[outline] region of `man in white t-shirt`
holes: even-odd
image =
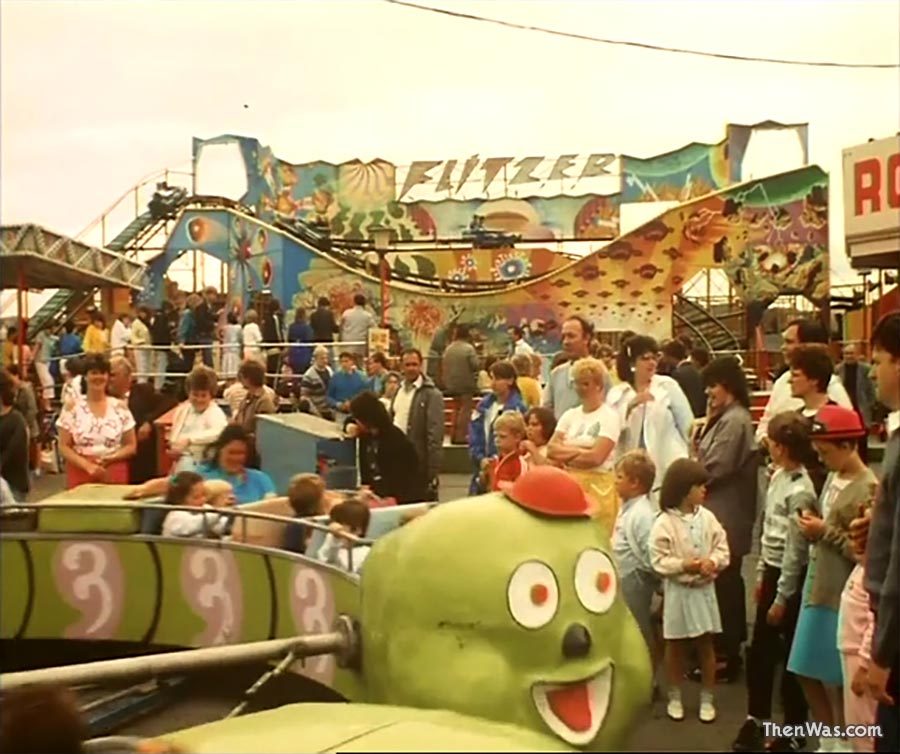
[[[126,315],[117,315],[110,332],[110,358],[123,357],[125,354],[125,349],[128,347],[130,339],[130,318]]]
[[[756,434],[756,441],[763,444],[767,437],[767,427],[772,417],[785,411],[797,411],[803,408],[803,400],[793,397],[790,382],[791,374],[789,368],[774,383],[770,397],[758,426]],[[791,355],[797,346],[810,343],[828,343],[828,337],[824,328],[816,321],[799,319],[791,322],[782,334],[783,341],[782,350],[785,360],[789,363]],[[846,408],[852,408],[852,402],[838,376],[832,376],[827,388],[828,397],[836,403]]]
[[[525,355],[531,356],[534,352],[533,348],[525,339],[524,328],[516,326],[510,329],[510,333],[513,344],[512,356]]]

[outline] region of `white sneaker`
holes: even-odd
[[[699,710],[699,720],[704,723],[710,723],[715,721],[716,717],[716,709],[714,703],[714,699],[711,695],[709,696],[702,695],[701,698]]]
[[[676,698],[670,697],[667,705],[666,712],[669,718],[675,721],[683,721],[684,717],[684,710],[682,701],[680,697]]]
[[[828,737],[821,737],[819,740],[819,747],[815,751],[818,753],[830,753],[836,751],[835,746],[835,739]]]

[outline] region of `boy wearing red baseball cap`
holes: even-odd
[[[824,405],[813,418],[809,437],[829,473],[815,510],[798,511],[798,525],[805,538],[811,543],[810,558],[801,607],[787,668],[798,677],[809,706],[811,718],[832,727],[841,721],[840,710],[832,706],[831,698],[844,683],[841,657],[838,648],[839,611],[844,587],[856,564],[849,538],[850,523],[858,516],[861,507],[870,506],[875,494],[876,478],[860,459],[857,440],[866,432],[856,411],[835,405]],[[845,744],[837,739],[821,740],[822,751],[844,750]]]

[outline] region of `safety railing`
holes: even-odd
[[[52,510],[76,511],[81,510],[109,512],[124,510],[137,512],[152,511],[172,512],[181,511],[197,514],[213,514],[241,521],[241,536],[247,538],[247,521],[258,520],[290,526],[300,525],[326,534],[330,533],[329,525],[313,517],[291,517],[256,511],[241,511],[242,505],[220,508],[173,505],[162,503],[149,503],[124,499],[114,501],[94,502],[82,501],[19,503],[9,504],[0,508],[0,522],[14,514]],[[127,539],[135,536],[150,537],[176,542],[204,540],[215,541],[229,541],[218,536],[209,536],[212,532],[205,515],[203,519],[203,537],[178,537],[139,532],[125,534],[113,532],[79,532],[79,536],[92,533],[98,536]],[[353,546],[372,546],[374,540],[343,532],[341,536]],[[47,532],[36,531],[15,533],[63,535],[67,532]],[[287,498],[271,497],[257,502],[260,502]],[[293,552],[282,548],[266,548],[287,552]],[[246,544],[239,540],[234,544]]]
[[[166,182],[173,176],[186,177],[193,179],[193,173],[189,171],[184,171],[166,168],[162,168],[147,174],[129,189],[124,192],[74,236],[75,240],[81,240],[86,236],[100,228],[101,232],[101,245],[105,245],[107,218],[122,206],[126,200],[133,199],[134,205],[134,215],[131,219],[135,219],[141,214],[140,195],[141,190],[157,182],[161,179]]]

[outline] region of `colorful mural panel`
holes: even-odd
[[[475,215],[485,216],[485,229],[520,234],[526,240],[570,239],[579,240],[612,240],[618,233],[621,202],[688,201],[740,182],[742,161],[751,137],[756,130],[795,129],[806,158],[807,150],[807,125],[764,122],[752,125],[727,125],[726,138],[717,144],[692,143],[671,152],[647,158],[602,153],[589,155],[535,156],[521,158],[472,156],[466,159],[414,161],[402,175],[399,167],[382,159],[335,164],[319,161],[296,165],[280,159],[254,138],[226,135],[207,140],[193,139],[195,161],[205,145],[237,142],[245,165],[249,189],[241,201],[255,208],[257,216],[267,222],[277,218],[329,224],[333,236],[351,240],[369,239],[371,226],[391,226],[402,241],[460,237]],[[575,196],[566,192],[597,185],[604,177],[609,190]],[[519,191],[539,193],[558,185],[557,195],[519,196]],[[427,199],[415,193],[424,184],[434,188]],[[495,195],[502,182],[503,195]]]
[[[688,279],[705,267],[723,267],[745,301],[765,306],[783,293],[798,293],[820,304],[828,293],[827,178],[822,170],[812,167],[739,186],[680,205],[585,258],[530,283],[512,284],[501,293],[452,295],[420,290],[396,280],[391,283],[388,320],[409,342],[420,349],[440,351],[449,326],[458,320],[475,326],[499,350],[507,345],[507,327],[514,325],[528,326],[540,351],[552,352],[558,349],[560,323],[571,314],[585,315],[599,330],[633,330],[663,337],[671,336],[672,297]],[[348,306],[355,292],[365,292],[371,301],[379,301],[378,284],[315,254],[291,253],[292,264],[285,275],[297,270],[297,287],[290,304],[309,306],[320,296],[328,296],[337,308]]]
[[[673,152],[646,159],[622,155],[622,202],[685,201],[712,193],[729,185],[728,141],[723,141],[717,144],[692,143]]]
[[[224,136],[209,140],[194,140],[195,158],[205,144],[237,142],[246,168],[248,190],[241,202],[254,207],[260,220],[292,219],[329,224],[333,236],[351,240],[369,239],[371,226],[391,226],[401,241],[460,237],[475,215],[485,216],[485,229],[515,233],[527,240],[574,239],[613,239],[618,231],[618,197],[617,193],[518,198],[513,197],[464,199],[452,198],[436,201],[399,201],[410,187],[398,190],[397,167],[382,159],[366,163],[356,160],[337,165],[320,161],[297,165],[276,158],[270,148],[249,137]],[[567,173],[575,164],[575,155],[566,155],[556,160],[545,182],[579,181],[610,174],[607,168],[615,155],[590,155],[578,171]],[[486,173],[484,190],[499,175],[498,158],[491,158],[460,166],[462,183],[481,175],[473,172],[478,165]],[[511,158],[502,158],[514,168],[509,185],[517,186],[538,179],[526,170],[545,158],[526,158],[513,166]],[[414,163],[405,181],[418,164],[423,175],[442,164],[439,160],[426,163]],[[458,161],[450,160],[444,168],[456,169]],[[446,169],[446,191],[453,193]]]

